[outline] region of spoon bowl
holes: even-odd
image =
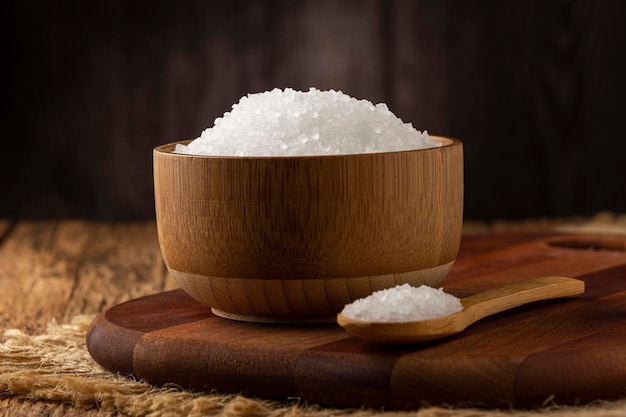
[[[577,296],[584,293],[585,285],[583,281],[573,278],[553,276],[549,276],[515,282],[461,299],[462,310],[447,316],[432,319],[417,321],[395,322],[367,321],[350,318],[338,313],[336,322],[350,333],[367,341],[386,344],[404,344],[426,342],[450,336],[462,331],[475,322],[487,316],[532,302],[557,298]]]

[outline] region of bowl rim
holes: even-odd
[[[213,159],[227,159],[240,160],[265,159],[269,160],[292,159],[309,159],[320,158],[324,159],[352,157],[367,157],[385,155],[439,151],[443,149],[458,146],[462,146],[462,141],[455,137],[435,135],[429,135],[430,138],[442,144],[439,146],[427,148],[365,153],[326,154],[300,155],[260,155],[256,156],[252,155],[239,156],[231,155],[212,155],[190,154],[177,153],[173,151],[176,144],[189,144],[193,139],[177,141],[167,143],[159,145],[153,148],[153,152],[156,154],[170,155],[175,157],[188,158]]]

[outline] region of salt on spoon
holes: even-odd
[[[548,276],[515,282],[490,290],[457,300],[458,304],[453,300],[455,297],[440,290],[429,289],[433,291],[418,290],[420,297],[415,304],[424,303],[420,308],[402,306],[406,301],[400,303],[392,302],[389,311],[385,311],[389,302],[389,298],[377,293],[348,305],[337,316],[337,322],[350,333],[367,341],[386,344],[403,344],[425,342],[453,335],[462,331],[476,321],[491,315],[532,302],[557,298],[577,296],[585,292],[584,281],[566,277]],[[433,314],[424,312],[431,308],[438,311]],[[393,296],[396,290],[392,289],[385,294]],[[401,287],[398,292],[402,297],[406,294]],[[362,308],[370,309],[371,315]],[[403,307],[406,311],[398,313]],[[407,312],[413,308],[413,313]]]

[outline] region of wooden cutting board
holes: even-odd
[[[560,275],[578,277],[586,282],[586,293],[578,298],[539,302],[492,316],[473,325],[463,333],[444,340],[411,346],[378,346],[352,337],[336,325],[275,325],[242,323],[219,318],[180,290],[161,293],[125,302],[102,313],[93,321],[87,336],[88,349],[95,360],[109,370],[143,379],[157,385],[172,383],[185,387],[281,399],[297,397],[315,403],[338,406],[401,408],[430,404],[482,404],[490,406],[535,406],[550,400],[560,404],[626,396],[626,236],[590,235],[512,235],[508,234],[467,238],[463,240],[458,260],[443,285],[446,291],[462,297],[508,282],[545,275]]]

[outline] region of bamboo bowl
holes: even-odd
[[[185,291],[221,317],[254,322],[292,322],[333,320],[344,305],[378,290],[404,283],[438,285],[453,266],[460,245],[463,204],[463,143],[453,138],[435,137],[443,146],[429,149],[397,152],[330,156],[240,157],[195,156],[173,153],[175,142],[154,148],[154,182],[156,217],[161,251],[166,267]]]

